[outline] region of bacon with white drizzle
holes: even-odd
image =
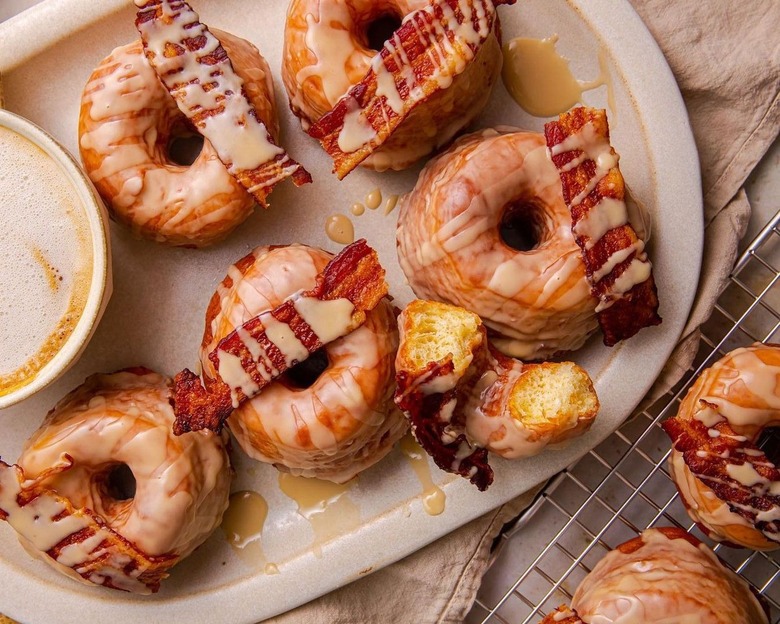
[[[315,123],[307,132],[319,141],[334,161],[334,171],[341,180],[383,144],[413,109],[439,90],[447,88],[455,76],[462,73],[492,32],[497,19],[496,5],[513,4],[516,0],[435,0],[427,7],[409,14],[372,61],[370,71],[338,101],[334,108]]]
[[[466,431],[466,416],[463,406],[468,403],[469,396],[481,378],[485,369],[489,368],[486,330],[481,325],[469,348],[472,363],[464,370],[457,371],[453,354],[439,362],[429,362],[423,372],[409,370],[397,361],[395,402],[408,419],[414,436],[420,445],[432,458],[438,467],[467,479],[481,491],[485,491],[494,481],[494,473],[489,463],[488,450],[476,444],[468,438]],[[401,319],[402,340],[406,338]]]
[[[581,250],[592,294],[599,300],[596,310],[606,346],[611,346],[634,335],[642,328],[660,324],[657,293],[650,262],[645,251],[645,243],[630,224],[625,204],[625,184],[618,165],[618,156],[610,144],[606,110],[578,107],[560,115],[559,120],[545,124],[545,134],[550,155],[560,174],[564,199],[572,214],[572,231]]]
[[[241,78],[236,73],[220,41],[199,19],[198,15],[184,0],[134,0],[138,10],[135,24],[142,38],[147,59],[177,103],[178,107],[200,133],[214,145],[220,159],[231,174],[262,206],[267,207],[266,198],[276,184],[289,176],[298,186],[312,181],[310,174],[278,145],[246,95]]]
[[[761,449],[747,437],[736,433],[727,419],[719,415],[717,405],[700,400],[701,408],[709,415],[688,419],[673,417],[660,424],[672,440],[674,448],[683,455],[685,463],[693,474],[715,493],[718,498],[726,503],[731,511],[741,516],[770,540],[780,543],[780,472]]]
[[[64,454],[61,463],[38,476],[35,480],[26,480],[21,467],[0,461],[0,517],[11,525],[26,543],[42,552],[54,562],[91,583],[119,590],[141,594],[150,594],[158,591],[161,580],[168,576],[167,571],[180,559],[174,555],[149,556],[107,526],[101,518],[90,510],[73,508],[71,501],[38,484],[52,473],[69,470],[72,466],[72,459]]]
[[[350,333],[365,322],[367,312],[375,308],[388,293],[384,270],[375,251],[361,238],[345,248],[331,260],[317,279],[317,285],[311,290],[294,294],[278,306],[249,320],[222,339],[208,356],[217,372],[215,380],[207,378],[205,388],[199,377],[187,369],[177,374],[174,380],[173,405],[176,418],[173,430],[177,435],[206,428],[219,431],[230,413],[244,401],[250,399],[291,367],[307,358],[324,345]]]

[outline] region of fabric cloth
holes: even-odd
[[[700,326],[706,321],[726,283],[750,215],[750,207],[742,185],[777,136],[780,123],[780,4],[777,0],[755,0],[748,2],[684,0],[630,0],[662,49],[679,84],[689,115],[701,162],[705,223],[704,257],[698,293],[691,314],[678,345],[650,394],[657,398],[681,378],[690,365],[698,348]],[[445,624],[461,622],[471,607],[488,561],[491,543],[504,524],[528,504],[533,496],[525,495],[463,527],[413,555],[370,576],[267,622],[278,624],[363,624],[368,622],[402,624]]]

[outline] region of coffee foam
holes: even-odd
[[[93,269],[93,258],[87,214],[78,191],[67,174],[54,159],[28,139],[7,128],[0,127],[0,248],[0,397],[29,383],[62,347],[73,331],[85,308]]]

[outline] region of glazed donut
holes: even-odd
[[[178,437],[172,434],[173,412],[169,404],[169,379],[145,369],[131,369],[108,375],[94,375],[60,401],[25,445],[17,463],[27,480],[37,480],[36,487],[54,491],[77,509],[87,509],[98,516],[101,523],[148,557],[165,557],[167,569],[188,555],[207,538],[218,525],[227,506],[232,475],[225,444],[227,437],[208,432],[200,432]],[[35,548],[31,551],[70,576],[100,584],[106,579],[83,578],[76,568],[62,558],[55,560]],[[65,470],[52,470],[64,457],[72,464]],[[131,482],[122,486],[122,478]]]
[[[291,0],[285,28],[282,75],[293,113],[300,118],[302,127],[306,130],[335,107],[339,100],[366,76],[383,42],[370,41],[374,27],[388,22],[398,24],[412,13],[430,6],[430,0]],[[437,91],[422,103],[417,105],[392,133],[390,137],[361,164],[375,170],[404,169],[448,142],[461,130],[473,121],[486,104],[494,84],[500,74],[502,60],[498,22],[467,67],[444,88]]]
[[[108,207],[113,218],[125,224],[142,237],[177,246],[205,246],[221,240],[252,213],[256,201],[228,171],[210,141],[204,138],[202,149],[192,164],[185,166],[172,161],[170,147],[175,139],[193,134],[186,118],[145,58],[142,43],[137,41],[117,48],[99,64],[90,77],[82,97],[79,120],[79,142],[81,157],[87,172]],[[276,139],[279,130],[275,107],[272,75],[265,60],[251,43],[227,33],[213,29],[231,59],[235,71],[243,82],[245,92],[270,134]]]
[[[670,474],[691,517],[712,539],[757,550],[774,550],[780,547],[780,472],[756,444],[764,429],[780,425],[780,391],[777,384],[780,371],[780,346],[757,344],[730,352],[701,374],[681,403],[676,417],[661,423],[674,445],[670,458]]]
[[[724,566],[710,549],[681,529],[675,528],[647,529],[640,536],[625,543],[606,555],[583,580],[575,592],[571,606],[581,621],[602,624],[635,623],[652,624],[692,622],[699,624],[768,624],[767,614],[744,581]]]
[[[262,392],[233,411],[227,423],[242,449],[252,457],[294,474],[343,482],[383,458],[407,430],[406,421],[392,403],[394,372],[393,363],[398,340],[392,305],[385,299],[366,315],[366,323],[345,336],[326,345],[321,351],[266,386]],[[209,356],[222,338],[250,319],[277,306],[294,293],[312,288],[318,275],[332,257],[325,251],[301,245],[285,247],[259,247],[233,265],[212,298],[206,314],[206,325],[200,355],[203,374],[207,384],[218,375]],[[309,366],[319,358],[322,372],[314,381],[296,379],[296,368]]]
[[[492,332],[495,346],[507,355],[524,359],[538,359],[579,348],[596,328],[595,301],[586,280],[583,260],[571,232],[571,216],[563,200],[558,173],[548,157],[544,136],[535,133],[488,130],[463,137],[449,150],[427,164],[412,191],[403,198],[398,221],[397,244],[399,262],[416,296],[450,303],[477,313]],[[535,245],[527,251],[517,251],[501,240],[500,227],[517,223],[532,231]]]

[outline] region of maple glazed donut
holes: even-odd
[[[756,444],[766,427],[780,426],[780,345],[757,344],[732,351],[702,373],[681,403],[676,417],[665,421],[662,426],[672,439],[674,447],[670,459],[670,472],[690,516],[712,539],[757,550],[769,551],[780,548],[780,473],[773,462]]]
[[[252,457],[297,475],[345,482],[386,455],[407,430],[406,420],[393,404],[395,354],[398,344],[396,321],[391,304],[385,299],[366,315],[366,322],[349,334],[330,343],[271,383],[258,394],[236,408],[226,422],[244,451]],[[302,245],[284,247],[259,247],[233,265],[213,296],[208,308],[200,358],[206,385],[218,375],[208,356],[223,338],[257,315],[275,308],[294,293],[312,288],[332,256],[326,252]],[[273,334],[273,341],[286,357],[285,345],[291,350],[298,338],[284,325],[279,323],[266,329]],[[323,318],[318,322],[326,324],[333,320]]]
[[[226,436],[204,431],[177,437],[172,432],[173,412],[169,403],[170,379],[145,369],[130,369],[112,374],[92,376],[58,403],[35,434],[27,441],[18,462],[27,480],[37,480],[36,487],[54,491],[77,509],[87,509],[98,516],[102,526],[106,526],[147,557],[160,558],[165,569],[187,556],[208,537],[219,524],[227,506],[232,475],[226,448]],[[104,584],[134,591],[140,589],[118,585],[115,579],[104,575],[81,577],[73,556],[53,559],[27,548],[73,578]],[[64,458],[71,464],[66,470],[53,470]],[[78,556],[85,557],[89,550],[85,545]]]
[[[303,129],[308,131],[311,126],[335,107],[339,99],[366,76],[382,45],[410,14],[428,7],[430,0],[292,0],[288,9],[285,31],[282,75],[293,113],[300,118]],[[383,144],[360,164],[381,171],[388,169],[404,169],[448,142],[461,130],[474,120],[487,103],[492,88],[500,74],[502,63],[500,28],[497,23],[478,52],[465,69],[424,102],[416,106]],[[378,89],[385,89],[389,105],[398,110],[403,97],[389,81]]]
[[[598,562],[575,591],[571,606],[575,614],[562,608],[557,612],[561,614],[543,622],[584,622],[604,624],[633,623],[657,624],[689,622],[699,624],[768,624],[767,614],[744,580],[723,565],[711,550],[681,529],[675,528],[646,529],[640,536],[617,547]]]
[[[563,200],[558,172],[548,157],[544,136],[535,133],[488,130],[462,137],[452,148],[427,164],[412,191],[402,200],[397,229],[397,250],[401,267],[417,297],[458,305],[478,314],[492,333],[493,344],[507,355],[524,359],[538,359],[579,348],[597,327],[595,302],[587,282],[581,253],[571,233],[571,215]],[[515,250],[502,240],[501,227],[517,225],[530,231],[535,243],[526,251]]]
[[[99,64],[90,77],[82,97],[79,121],[80,153],[86,170],[108,207],[113,218],[125,224],[142,237],[177,246],[205,246],[221,240],[252,213],[256,200],[228,171],[211,142],[204,137],[201,151],[190,165],[179,164],[171,157],[171,147],[177,139],[195,134],[185,117],[146,59],[141,40],[117,48]],[[250,42],[213,28],[243,83],[245,93],[272,137],[277,139],[279,130],[275,107],[272,75],[265,60]]]

